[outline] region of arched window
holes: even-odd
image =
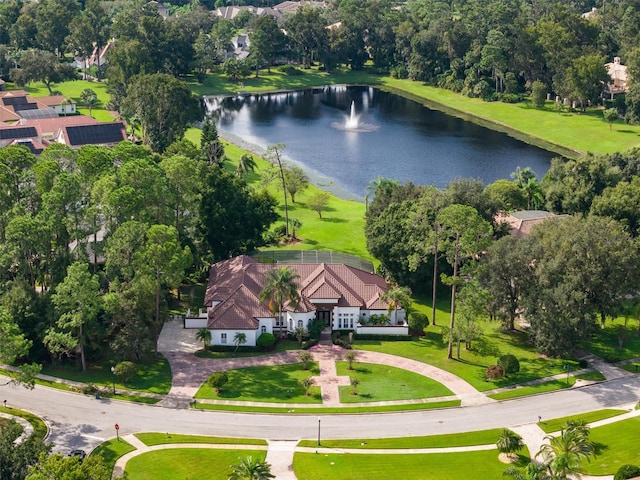
[[[298,327],[301,328],[303,327],[303,320],[298,320]]]

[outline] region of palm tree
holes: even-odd
[[[236,353],[240,345],[241,345],[245,344],[247,340],[246,338],[246,334],[242,332],[236,332],[233,340],[236,347],[234,353]]]
[[[543,463],[547,465],[549,473],[553,479],[565,479],[571,476],[580,475],[583,471],[583,463],[585,460],[589,461],[594,452],[594,445],[589,439],[590,430],[584,423],[576,422],[569,422],[566,429],[563,430],[559,436],[548,435],[545,438],[549,443],[543,445],[535,457],[542,457]]]
[[[91,116],[92,110],[99,102],[99,100],[95,91],[89,88],[82,90],[80,95],[80,99],[83,105],[89,109],[89,116]]]
[[[406,314],[408,313],[411,306],[411,290],[406,287],[397,286],[385,292],[379,299],[387,304],[389,317],[393,311],[394,313],[394,324],[397,325],[397,312],[400,307],[404,308]]]
[[[296,305],[300,302],[300,295],[298,288],[297,280],[300,276],[290,267],[281,267],[268,271],[265,275],[265,283],[259,295],[260,302],[268,302],[268,308],[276,317],[277,322],[282,322],[282,313],[285,303],[290,302]]]
[[[236,169],[236,176],[240,177],[244,177],[250,172],[254,172],[257,167],[256,161],[250,154],[245,154],[240,157]]]
[[[378,178],[370,181],[370,182],[365,189],[365,212],[368,207],[369,200],[386,189],[390,189],[395,186],[398,185],[398,181],[378,176]]]
[[[503,472],[503,476],[508,476],[516,480],[549,480],[550,478],[547,471],[547,464],[535,462],[531,462],[525,467],[524,472],[515,467],[510,467]]]
[[[351,377],[350,380],[350,384],[352,388],[351,394],[353,395],[357,395],[357,387],[359,386],[360,382],[360,380],[356,377]]]
[[[251,456],[244,458],[239,458],[239,464],[231,465],[232,473],[228,476],[228,480],[266,480],[275,478],[275,476],[270,472],[271,466],[265,461],[258,459],[254,460]]]
[[[516,452],[522,449],[524,445],[523,441],[521,436],[514,432],[506,428],[502,430],[501,434],[496,443],[497,448],[500,453],[506,454],[510,457]]]
[[[211,331],[204,327],[199,329],[196,333],[196,340],[204,342],[203,343],[203,350],[206,350],[207,345],[211,343],[212,336]]]

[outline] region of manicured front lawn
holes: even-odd
[[[228,371],[228,382],[218,394],[206,383],[199,389],[195,397],[199,399],[211,399],[284,403],[322,403],[319,387],[312,387],[310,396],[304,396],[304,389],[301,384],[301,380],[310,376],[320,375],[317,363],[309,363],[309,370],[304,370],[301,363],[287,365],[251,367]]]
[[[352,386],[340,386],[340,403],[372,402],[429,398],[453,395],[453,392],[437,381],[409,371],[384,365],[357,362],[353,363],[353,370],[348,370],[348,363],[340,361],[335,363],[338,376],[346,376],[359,379],[360,383],[357,389],[357,395],[352,395]]]
[[[132,458],[127,464],[125,471],[127,480],[186,480],[227,480],[228,476],[231,471],[231,466],[239,463],[238,459],[250,456],[264,460],[267,452],[255,450],[220,450],[204,448],[200,449],[185,449],[178,448],[148,452]]]
[[[494,394],[489,395],[489,397],[498,400],[503,400],[515,398],[554,391],[567,388],[574,386],[577,380],[580,379],[594,381],[601,381],[606,379],[600,372],[591,372],[585,374],[574,376],[570,376],[564,379],[557,379],[535,385],[525,386],[512,389]]]
[[[607,319],[604,327],[598,329],[586,347],[590,352],[602,358],[608,362],[615,362],[640,357],[640,339],[638,321],[634,320],[628,320],[626,337],[623,343],[623,348],[619,348],[618,337],[620,329],[624,327],[625,320],[622,316],[614,319]],[[635,371],[635,367],[628,371]]]
[[[121,439],[111,439],[101,444],[91,452],[91,455],[99,455],[103,457],[107,466],[112,470],[115,464],[120,457],[136,449],[133,446],[127,442]]]
[[[612,409],[604,409],[602,410],[594,411],[582,414],[546,420],[539,422],[538,425],[545,433],[551,433],[560,430],[566,426],[568,421],[573,421],[578,422],[583,421],[586,423],[593,423],[605,419],[628,413],[626,410]]]
[[[435,454],[407,454],[389,455],[296,453],[294,457],[294,471],[299,479],[310,480],[353,480],[357,479],[378,480],[387,480],[394,478],[405,480],[466,480],[479,478],[488,479],[500,479],[507,466],[498,460],[497,450],[457,453]]]
[[[464,446],[486,445],[495,443],[501,434],[502,429],[491,429],[489,430],[452,434],[394,438],[358,439],[338,440],[321,440],[322,447],[329,448],[362,449],[399,449],[444,448]],[[298,446],[303,447],[313,447],[317,446],[317,440],[303,440],[299,442]]]
[[[307,415],[310,414],[351,414],[360,413],[391,412],[425,410],[441,408],[446,408],[459,407],[461,404],[460,400],[451,400],[449,401],[379,406],[337,407],[319,407],[307,406],[294,408],[286,407],[268,407],[244,405],[236,405],[214,404],[198,403],[196,408],[206,410],[233,411],[237,411],[257,413],[290,414],[294,415],[299,414]]]
[[[166,433],[147,432],[149,433],[138,433],[134,435],[146,445],[151,446],[164,444],[185,443],[220,444],[268,445],[266,441],[262,439],[252,439],[229,437],[219,437],[195,435],[170,434]]]
[[[407,342],[370,341],[358,340],[354,342],[354,348],[387,353],[409,358],[435,366],[459,376],[481,391],[489,390],[553,375],[564,372],[564,364],[571,363],[573,371],[577,369],[577,362],[560,359],[550,359],[539,356],[527,342],[526,334],[522,332],[505,333],[501,331],[496,323],[481,322],[484,333],[482,339],[473,343],[471,351],[461,350],[461,358],[447,359],[446,346],[443,342],[439,327],[429,326],[427,335]],[[488,366],[496,364],[498,357],[505,354],[514,354],[520,362],[520,372],[505,379],[494,381],[485,381],[485,371]]]
[[[164,356],[160,355],[156,359],[145,362],[137,363],[138,373],[131,381],[126,384],[122,384],[117,377],[114,377],[110,370],[112,364],[106,363],[91,365],[86,372],[83,372],[76,367],[53,367],[43,368],[42,373],[64,379],[80,382],[111,387],[114,379],[115,381],[116,390],[121,389],[154,393],[165,395],[169,392],[171,385],[171,371],[168,362]]]
[[[591,429],[590,439],[595,442],[598,449],[598,455],[588,463],[584,464],[586,473],[590,475],[599,475],[614,474],[623,464],[632,464],[639,465],[640,461],[638,440],[640,437],[640,417],[632,418]]]

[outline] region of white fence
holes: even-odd
[[[366,326],[358,325],[356,329],[356,334],[385,335],[408,335],[408,326],[404,325],[394,326]]]

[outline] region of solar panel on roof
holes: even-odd
[[[16,105],[23,105],[28,103],[27,98],[25,97],[5,97],[1,100],[5,106]]]
[[[34,103],[27,103],[23,104],[19,104],[13,105],[14,111],[19,112],[30,110],[36,110],[38,109],[38,105]]]
[[[24,119],[38,119],[55,118],[59,117],[58,113],[52,108],[43,108],[45,109],[25,110],[19,112],[20,116]]]
[[[33,127],[20,127],[16,128],[4,128],[0,129],[0,139],[14,139],[21,138],[36,137],[37,135],[36,129]]]
[[[105,123],[101,124],[66,127],[66,129],[70,144],[73,145],[104,144],[117,143],[124,140],[121,123]]]

